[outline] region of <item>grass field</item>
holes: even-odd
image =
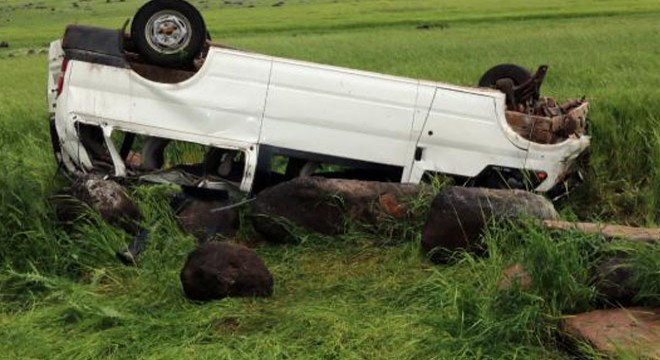
[[[120,27],[142,1],[68,0],[30,1],[0,0],[0,41],[10,42],[10,48],[0,50],[0,221],[0,357],[10,359],[165,359],[180,358],[273,359],[277,358],[470,359],[570,359],[556,328],[561,316],[598,307],[602,300],[589,285],[588,267],[606,252],[626,251],[635,259],[640,304],[660,305],[660,250],[657,246],[607,245],[599,237],[549,233],[533,226],[523,228],[497,227],[487,236],[488,256],[481,259],[458,253],[455,266],[432,266],[419,252],[419,236],[388,240],[356,231],[334,240],[301,233],[301,244],[281,246],[256,246],[275,276],[275,296],[266,300],[230,299],[203,304],[188,302],[182,295],[177,274],[195,241],[179,230],[166,204],[167,187],[143,187],[132,190],[147,219],[165,219],[154,232],[138,268],[124,268],[115,260],[114,251],[125,246],[128,236],[90,216],[70,231],[55,226],[47,198],[65,182],[56,173],[47,132],[46,83],[46,56],[40,51],[70,23]],[[276,0],[215,1],[193,1],[202,10],[215,41],[263,53],[406,76],[472,85],[488,67],[500,63],[516,63],[532,68],[545,63],[551,67],[543,92],[561,99],[586,95],[592,103],[591,128],[593,139],[591,162],[585,170],[587,183],[559,205],[565,217],[639,225],[658,225],[660,214],[660,2],[612,0],[590,1],[484,1],[286,0],[284,6],[272,7]],[[532,291],[496,289],[501,269],[519,260],[531,271],[535,280]],[[418,229],[424,218],[405,226]],[[430,24],[429,30],[417,30],[419,24]]]

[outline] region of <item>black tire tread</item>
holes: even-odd
[[[520,66],[513,64],[501,64],[493,67],[486,71],[479,81],[478,85],[481,87],[493,87],[497,81],[501,79],[510,78],[516,86],[521,85],[532,77],[532,75],[530,71]]]

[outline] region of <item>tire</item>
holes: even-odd
[[[203,49],[207,36],[205,23],[200,13],[188,2],[181,0],[152,0],[141,7],[134,16],[131,26],[131,37],[140,54],[146,57],[151,64],[169,67],[184,67],[192,65],[193,60]]]
[[[524,68],[513,64],[501,64],[493,67],[486,72],[481,78],[478,83],[479,87],[494,87],[497,81],[499,80],[508,78],[512,80],[515,86],[519,86],[529,80],[532,76],[531,72]]]
[[[167,139],[155,137],[148,137],[144,139],[143,147],[141,152],[142,160],[143,158],[141,167],[146,170],[157,170],[163,167],[164,161],[164,149],[169,143],[171,139]]]

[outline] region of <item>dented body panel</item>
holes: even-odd
[[[520,135],[507,123],[505,95],[497,91],[456,86],[286,59],[211,46],[204,64],[198,72],[184,81],[172,84],[148,80],[129,67],[116,67],[76,60],[69,60],[60,96],[54,97],[52,79],[56,79],[62,56],[61,42],[52,42],[50,51],[49,100],[65,166],[72,172],[94,172],[94,167],[76,129],[78,123],[97,125],[102,128],[114,167],[114,176],[128,176],[124,162],[110,139],[113,131],[118,130],[155,137],[186,141],[221,148],[238,150],[245,154],[246,164],[239,189],[250,192],[259,166],[259,148],[263,146],[401,168],[401,182],[419,182],[426,171],[472,178],[493,166],[546,172],[548,177],[534,190],[546,191],[555,186],[577,156],[589,146],[589,136],[570,137],[556,144],[538,144]]]

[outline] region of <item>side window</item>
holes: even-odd
[[[221,186],[228,183],[239,188],[245,171],[246,157],[242,151],[208,146],[195,143],[142,135],[134,133],[114,130],[110,139],[120,158],[124,163],[127,175],[134,176],[155,182],[168,183],[175,183],[181,185],[207,187],[212,188]],[[110,150],[106,144],[102,129],[98,126],[78,123],[77,128],[82,144],[90,158],[94,170],[110,174],[114,172],[114,165]]]

